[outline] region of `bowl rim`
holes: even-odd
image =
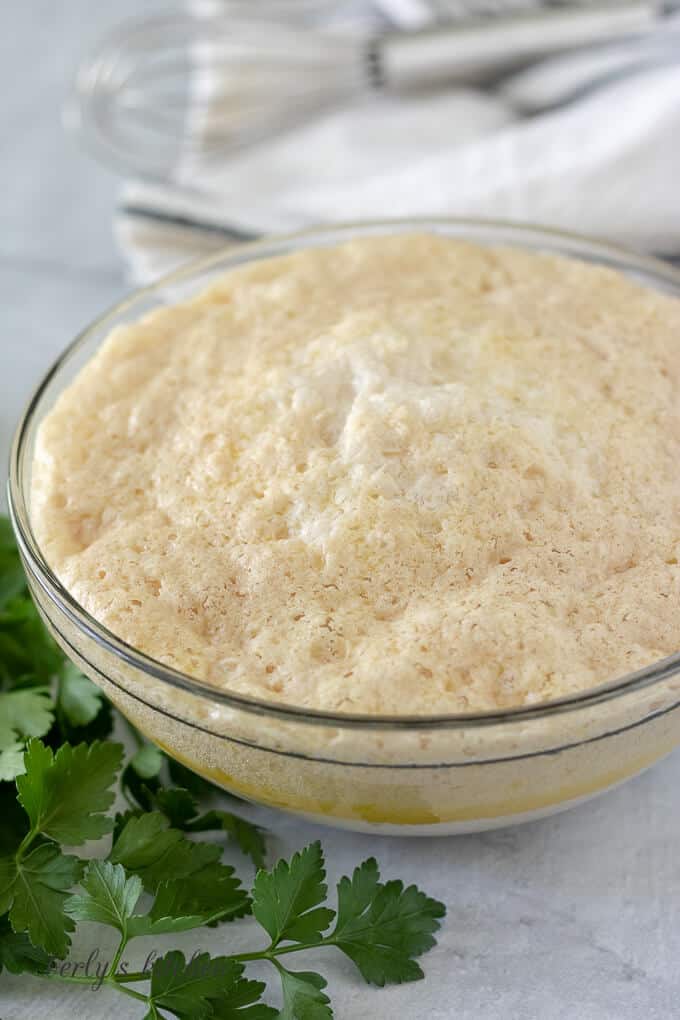
[[[63,350],[35,388],[16,426],[11,449],[7,490],[9,514],[25,569],[49,599],[81,632],[122,662],[172,687],[211,702],[254,714],[334,727],[375,730],[472,729],[511,723],[522,723],[581,710],[645,689],[680,673],[680,651],[633,672],[561,698],[485,712],[418,715],[378,715],[327,711],[247,696],[216,687],[166,665],[122,640],[91,616],[60,582],[44,557],[32,530],[23,480],[27,441],[33,422],[47,388],[94,334],[106,328],[115,318],[164,289],[215,269],[226,260],[234,260],[224,271],[250,261],[284,254],[304,247],[338,243],[359,233],[375,236],[414,232],[460,231],[456,239],[465,240],[465,231],[498,231],[510,237],[496,243],[527,248],[527,234],[539,241],[552,242],[552,252],[572,257],[624,264],[680,291],[680,269],[652,256],[639,254],[631,249],[577,233],[518,221],[496,219],[434,216],[373,220],[321,225],[303,230],[228,245],[218,251],[190,261],[147,286],[136,289],[89,323]]]

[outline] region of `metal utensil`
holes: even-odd
[[[197,17],[190,14],[176,14],[129,22],[104,41],[79,70],[72,113],[86,138],[107,161],[132,172],[166,178],[181,157],[200,154],[202,160],[222,157],[293,127],[329,107],[339,105],[374,89],[396,91],[485,82],[550,54],[647,31],[666,10],[651,3],[629,0],[586,7],[557,6],[444,25],[417,32],[389,33],[370,38],[346,34],[326,34],[288,25],[236,21],[230,16]]]

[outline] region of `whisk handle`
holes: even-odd
[[[653,3],[625,0],[625,2],[550,9],[443,26],[418,32],[385,34],[372,42],[370,64],[374,83],[389,89],[404,90],[444,83],[466,83],[484,81],[512,68],[554,53],[589,44],[610,41],[645,31],[656,22],[657,11]]]

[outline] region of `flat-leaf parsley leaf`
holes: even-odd
[[[62,745],[54,756],[51,749],[35,739],[29,742],[25,756],[26,774],[16,778],[19,799],[27,814],[34,830],[57,841],[72,845],[78,845],[88,840],[97,838],[112,830],[112,821],[104,814],[113,803],[115,793],[111,790],[121,765],[123,749],[121,745],[108,742],[95,742],[89,745],[83,744],[72,747],[68,744]]]
[[[414,885],[404,888],[402,881],[379,882],[380,875],[375,859],[370,858],[355,870],[351,879],[343,877],[338,884],[338,914],[335,928],[330,938],[356,965],[367,982],[381,986],[385,984],[416,980],[423,977],[423,972],[413,958],[421,955],[435,944],[434,934],[439,928],[446,909],[443,904],[427,896]]]
[[[76,929],[73,920],[65,914],[64,906],[70,889],[78,881],[82,868],[80,861],[75,857],[62,854],[57,846],[46,843],[36,847],[18,860],[14,858],[0,858],[0,914],[9,911],[9,919],[15,932],[27,932],[33,945],[59,957],[65,956],[70,944],[69,933]]]
[[[282,860],[270,871],[258,871],[253,888],[253,913],[258,921],[271,937],[273,947],[283,941],[292,941],[313,944],[319,941],[335,916],[333,911],[320,905],[325,901],[327,889],[323,856],[318,840],[293,856],[290,862]]]

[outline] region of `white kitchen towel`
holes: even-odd
[[[680,163],[680,38],[677,20],[667,23],[659,35],[662,51],[651,53],[634,43],[605,48],[595,54],[557,58],[510,81],[495,95],[476,90],[460,90],[398,98],[382,96],[325,115],[288,134],[239,154],[219,165],[193,164],[180,170],[172,187],[135,181],[125,185],[116,222],[116,234],[136,280],[148,282],[194,255],[221,247],[229,240],[335,222],[413,216],[453,215],[504,218],[579,231],[659,253],[680,253],[680,199],[677,192]],[[577,91],[584,63],[600,67],[606,82],[596,89],[585,88],[581,98],[528,120],[516,111],[538,100]],[[588,65],[585,82],[591,83],[594,68]]]

